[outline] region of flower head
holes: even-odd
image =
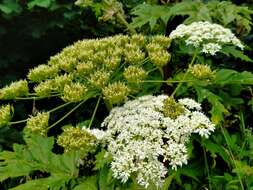
[[[96,144],[96,138],[94,135],[87,131],[77,127],[71,127],[66,127],[63,131],[63,132],[59,137],[58,135],[57,143],[64,148],[64,151],[67,152],[75,150],[80,150],[85,154],[94,151]]]
[[[130,91],[129,89],[124,83],[120,82],[117,82],[110,84],[104,88],[102,90],[103,95],[105,100],[109,101],[112,104],[119,104],[125,101],[126,100],[128,95]]]
[[[241,49],[245,48],[244,47],[240,40],[228,29],[218,24],[213,24],[206,21],[205,22],[201,21],[199,22],[193,22],[192,24],[188,25],[180,24],[175,30],[171,32],[170,37],[172,39],[184,39],[187,45],[191,45],[195,47],[196,48],[200,48],[203,53],[214,55],[223,48],[222,47],[222,46],[227,45],[233,45]]]
[[[9,104],[7,105],[1,106],[0,109],[0,128],[5,126],[8,125],[8,124],[10,121],[12,117],[12,108]]]
[[[200,105],[192,99],[181,99],[179,102],[165,95],[141,97],[135,100],[126,102],[122,107],[117,107],[112,109],[109,115],[101,125],[108,128],[104,137],[108,144],[108,152],[112,155],[113,159],[111,166],[114,178],[120,179],[123,183],[127,181],[130,176],[135,176],[138,183],[146,188],[152,184],[160,188],[168,171],[164,163],[169,163],[173,170],[187,163],[188,158],[186,145],[192,133],[196,133],[204,137],[208,137],[213,130],[214,132],[214,126],[206,116],[201,111]]]
[[[28,129],[30,132],[42,135],[46,135],[47,134],[49,118],[50,116],[48,112],[43,112],[41,113],[37,113],[37,115],[36,116],[32,116],[27,120],[26,129]]]
[[[189,72],[196,78],[201,80],[204,79],[213,79],[215,76],[215,71],[212,71],[210,67],[211,66],[200,64],[193,64],[195,65],[190,65],[188,69]]]
[[[29,92],[28,83],[26,80],[19,80],[21,81],[14,82],[7,86],[1,89],[0,90],[0,99],[13,99],[17,97],[27,96]]]

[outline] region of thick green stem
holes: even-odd
[[[102,95],[100,95],[98,99],[94,110],[90,121],[89,124],[88,128],[90,128],[92,125],[94,119],[99,105],[102,97]]]
[[[172,98],[180,88],[181,87],[183,83],[182,82],[178,84],[176,88],[171,95]],[[193,64],[197,56],[197,51],[196,51],[190,63],[190,66]],[[188,73],[188,71],[186,71],[183,77],[182,81],[184,81],[185,80]]]

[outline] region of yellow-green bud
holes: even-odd
[[[189,66],[188,71],[196,78],[201,80],[206,79],[210,79],[210,80],[214,78],[215,71],[212,71],[210,67],[211,66],[199,64],[194,64],[196,65]]]
[[[61,92],[63,91],[65,86],[72,83],[72,82],[74,78],[72,74],[66,74],[58,76],[53,79],[53,88],[54,92]]]
[[[46,81],[39,83],[36,87],[35,85],[34,91],[35,91],[37,96],[41,97],[45,97],[50,96],[54,88],[54,81],[52,80],[46,80]]]
[[[128,93],[129,95],[130,90],[124,83],[120,82],[117,82],[110,84],[106,87],[103,88],[102,91],[105,101],[106,100],[112,104],[119,104],[123,102],[127,99]]]
[[[60,69],[61,69],[67,72],[72,72],[75,68],[78,63],[77,59],[75,58],[77,57],[64,56],[61,61],[59,65]]]
[[[154,65],[158,67],[162,67],[166,65],[168,65],[166,64],[170,61],[171,57],[171,56],[167,51],[163,50],[164,51],[160,51],[149,53],[149,57],[151,61]]]
[[[9,103],[8,105],[4,105],[0,107],[0,128],[5,126],[8,125],[8,124],[10,121],[12,117],[12,113],[13,109],[11,105],[10,107]]]
[[[64,89],[65,85],[70,84],[71,84],[73,79],[73,75],[69,74],[66,74],[58,76],[53,79],[49,80],[47,80],[38,84],[34,89],[35,93],[36,91],[37,96],[41,97],[45,97],[49,96],[53,93],[61,93]]]
[[[96,137],[85,130],[79,129],[81,128],[73,127],[72,126],[64,129],[62,134],[58,136],[57,143],[59,145],[63,147],[65,152],[74,151],[78,150],[83,152],[85,154],[95,151],[96,143]]]
[[[134,83],[138,83],[145,79],[147,75],[147,72],[142,68],[135,66],[130,66],[125,69],[123,74],[127,81],[130,82]]]
[[[50,57],[50,60],[49,58],[48,64],[52,66],[58,66],[59,65],[61,61],[62,55],[61,53],[57,53],[56,55]]]
[[[90,76],[89,81],[93,87],[94,86],[95,88],[99,88],[100,89],[104,87],[108,82],[110,78],[110,73],[105,71],[101,71],[99,70],[97,71]]]
[[[87,51],[84,50],[83,49],[77,57],[78,59],[79,60],[83,62],[87,62],[86,61],[90,60],[94,53],[94,51],[92,50],[85,50]]]
[[[169,48],[171,43],[171,39],[165,36],[161,35],[155,35],[157,36],[153,36],[151,40],[152,43],[156,43],[158,44],[165,49]]]
[[[39,134],[44,136],[46,135],[48,130],[48,126],[50,115],[48,112],[44,112],[42,113],[37,113],[37,115],[35,116],[31,116],[27,121],[26,129],[35,134]]]
[[[104,63],[107,69],[108,68],[109,70],[113,70],[112,71],[116,69],[120,63],[121,62],[121,58],[119,57],[113,56],[115,57],[110,57],[105,59],[104,62]]]
[[[103,63],[104,58],[107,57],[107,52],[105,51],[98,51],[100,52],[96,52],[93,56],[93,58],[92,58],[95,63],[100,64],[98,63]]]
[[[27,76],[29,80],[36,82],[40,82],[44,80],[53,78],[58,75],[59,70],[57,66],[52,66],[46,65],[42,64],[44,65],[39,65],[39,66],[29,71],[28,76]]]
[[[153,53],[160,51],[163,51],[162,45],[161,47],[159,44],[155,43],[150,43],[146,45],[146,49],[150,55],[150,53]]]
[[[143,52],[139,49],[133,49],[129,51],[127,50],[125,50],[125,59],[127,63],[132,64],[137,64],[139,63],[145,59],[145,53]]]
[[[82,77],[88,76],[86,75],[89,74],[93,71],[94,67],[95,69],[95,64],[93,62],[89,61],[87,62],[82,62],[78,64],[76,68],[77,70],[77,74]]]
[[[29,92],[28,84],[26,80],[19,80],[21,81],[14,82],[10,84],[11,85],[5,87],[1,89],[0,90],[0,99],[13,99],[17,97],[27,96]]]
[[[132,35],[130,40],[130,44],[131,43],[138,45],[139,47],[143,47],[145,43],[145,37],[144,36],[139,34],[134,34],[136,35]]]
[[[168,97],[170,98],[165,99],[164,101],[163,112],[165,116],[171,118],[171,119],[175,119],[179,116],[183,114],[185,111],[184,107],[180,104],[176,102],[174,98]]]
[[[86,86],[80,83],[73,83],[65,85],[63,92],[63,96],[62,99],[67,102],[79,102],[83,100],[85,97],[86,99],[87,92],[88,90]]]

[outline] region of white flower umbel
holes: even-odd
[[[109,116],[102,122],[102,127],[107,127],[107,133],[103,138],[108,144],[108,152],[113,155],[113,160],[111,164],[111,168],[113,172],[113,176],[125,183],[131,177],[135,177],[138,184],[146,188],[150,186],[155,186],[159,189],[162,185],[167,172],[168,165],[175,169],[187,163],[188,156],[186,146],[192,133],[196,133],[207,138],[215,128],[208,118],[201,112],[201,105],[190,98],[181,99],[177,102],[166,95],[155,96],[147,95],[139,98],[135,100],[126,102],[124,106],[112,109]],[[170,113],[173,117],[169,117]]]
[[[192,45],[196,48],[200,48],[203,53],[214,55],[219,51],[221,50],[223,45],[233,45],[238,47],[243,50],[244,46],[238,38],[232,33],[230,29],[225,28],[219,24],[215,24],[207,22],[199,21],[201,22],[193,22],[192,24],[188,25],[180,24],[175,30],[171,32],[170,37],[172,39],[184,39],[187,45]]]

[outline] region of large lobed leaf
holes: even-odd
[[[60,187],[64,187],[66,182],[67,182],[73,178],[77,177],[78,173],[77,163],[79,159],[79,154],[76,152],[66,153],[62,155],[57,155],[51,151],[53,147],[54,141],[53,137],[48,138],[37,135],[34,135],[26,139],[26,145],[21,145],[15,144],[13,152],[8,151],[4,151],[0,153],[0,160],[2,160],[0,163],[0,182],[10,177],[29,176],[32,172],[37,171],[45,172],[50,173],[50,177],[27,181],[26,183],[12,189],[28,189],[26,190],[35,189],[39,187],[41,189],[48,189],[49,186],[51,190],[52,189],[60,189]]]

